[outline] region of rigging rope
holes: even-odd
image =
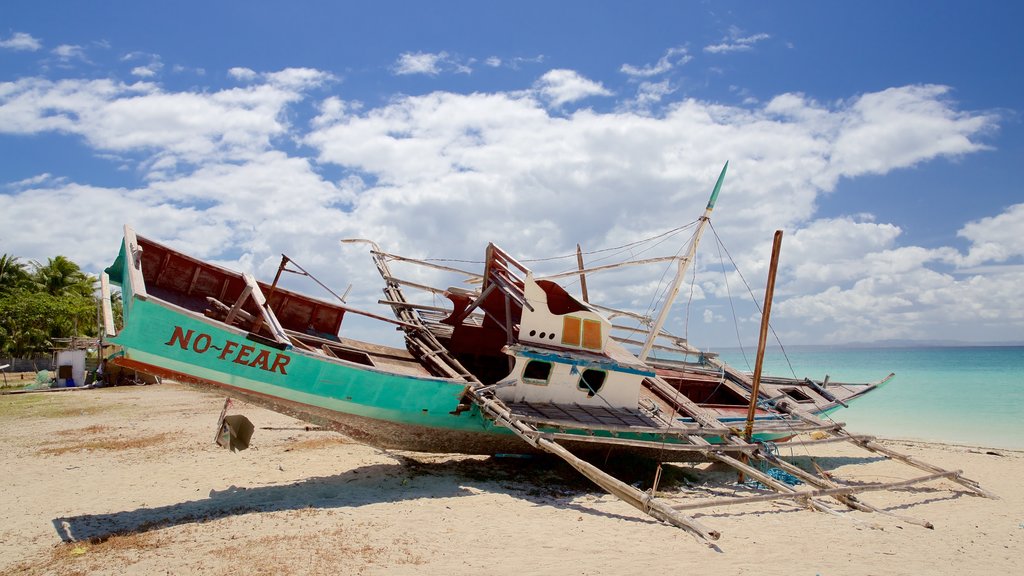
[[[641,254],[659,245],[674,235],[697,224],[699,220],[695,220],[687,224],[656,235],[618,246],[582,252],[582,254],[587,256],[616,251],[622,251],[661,238],[665,239],[637,253]],[[487,262],[480,260],[474,260],[447,258],[423,258],[423,262],[451,262],[475,264],[484,264]],[[571,254],[542,258],[524,259],[520,262],[527,263],[543,262],[576,258],[577,254],[575,252]],[[613,257],[615,253],[595,260],[597,262]]]
[[[757,299],[748,283],[726,247],[721,240],[713,226],[708,222],[719,244],[725,251],[738,275],[743,282],[754,305],[759,313],[763,315],[763,310],[761,304]],[[769,328],[779,347],[788,365],[794,379],[798,378],[795,371],[786,350],[773,326],[769,323]]]
[[[715,236],[717,248],[723,275],[723,281],[725,285],[727,293],[727,298],[729,302],[732,314],[733,322],[738,345],[746,367],[750,371],[751,367],[743,345],[738,323],[738,319],[733,300],[723,257],[722,256],[723,243],[712,226],[712,229]]]

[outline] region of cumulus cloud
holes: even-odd
[[[703,204],[724,157],[733,161],[719,205],[719,232],[728,239],[740,267],[751,277],[764,273],[772,229],[792,230],[786,241],[785,284],[780,296],[793,320],[803,323],[826,311],[844,322],[844,331],[830,331],[831,339],[850,339],[856,331],[881,327],[880,315],[889,318],[874,335],[911,337],[898,321],[924,316],[933,305],[914,295],[913,283],[927,280],[956,287],[959,279],[931,269],[949,267],[959,258],[953,248],[928,249],[899,245],[900,227],[863,215],[815,220],[815,200],[841,177],[891,170],[930,159],[955,156],[980,149],[979,141],[997,120],[987,114],[958,112],[942,91],[912,86],[859,96],[826,107],[798,95],[780,96],[759,109],[719,106],[691,100],[675,103],[658,116],[622,110],[609,114],[580,110],[565,118],[551,115],[527,94],[433,94],[398,99],[385,106],[362,111],[338,99],[304,142],[319,150],[319,162],[344,166],[363,178],[352,207],[361,228],[376,231],[400,250],[472,258],[478,247],[495,240],[524,257],[571,253],[575,240],[592,247],[631,241],[693,218]],[[874,147],[878,155],[849,154],[849,133],[879,122],[915,126],[923,108],[931,111],[936,138],[910,138],[882,131]],[[653,289],[657,283],[631,277],[604,289],[602,296],[641,309],[649,303],[651,291],[634,295],[637,286]],[[698,278],[719,298],[728,293],[719,273],[704,263]],[[962,146],[934,146],[935,139],[967,142]],[[864,109],[884,108],[897,116],[864,114]],[[847,318],[866,310],[879,310],[863,319]],[[732,290],[742,283],[732,274]]]
[[[240,159],[249,158],[268,149],[273,138],[285,134],[288,128],[283,115],[286,106],[303,98],[303,91],[324,81],[328,76],[321,72],[298,69],[290,69],[266,76],[265,81],[248,87],[208,93],[192,92],[166,92],[154,84],[144,83],[126,84],[107,79],[54,81],[37,78],[28,78],[0,84],[0,132],[27,134],[53,131],[78,135],[102,152],[126,152],[143,154],[161,174],[179,162],[198,163],[221,159]]]
[[[18,51],[39,51],[42,47],[42,43],[37,39],[27,33],[19,32],[15,32],[9,37],[4,39],[0,39],[0,49],[4,49]]]
[[[1015,303],[1023,272],[965,273],[959,266],[1016,262],[1024,250],[1024,204],[964,226],[959,234],[971,244],[968,252],[901,245],[900,226],[863,215],[823,219],[816,216],[816,200],[839,180],[979,151],[997,117],[959,110],[942,87],[907,86],[856,96],[824,106],[799,94],[780,95],[763,105],[727,106],[690,99],[672,102],[656,111],[620,109],[609,112],[564,108],[589,96],[608,96],[611,91],[571,70],[550,70],[530,90],[464,94],[440,91],[369,105],[331,94],[317,104],[318,116],[306,125],[287,122],[291,109],[333,78],[317,70],[291,69],[268,73],[235,68],[229,73],[244,87],[205,91],[169,91],[151,83],[30,78],[0,84],[0,131],[9,135],[55,133],[79,137],[96,152],[142,157],[147,178],[135,188],[106,188],[41,174],[9,185],[0,199],[0,220],[27,224],[2,227],[5,250],[31,258],[61,252],[97,267],[109,262],[123,222],[132,222],[141,233],[228,265],[271,275],[281,252],[290,254],[334,287],[355,283],[351,301],[368,307],[377,301],[380,283],[363,247],[339,246],[338,238],[375,238],[388,250],[418,256],[479,259],[487,242],[496,242],[523,259],[573,254],[572,260],[531,264],[544,274],[573,268],[576,242],[588,250],[623,245],[691,223],[701,210],[725,159],[731,169],[695,268],[693,299],[715,307],[697,317],[708,330],[733,331],[721,314],[724,296],[737,293],[743,283],[734,271],[723,277],[714,239],[721,236],[749,281],[764,273],[772,229],[787,229],[777,302],[780,330],[824,342],[924,335],[945,320],[958,327],[980,317],[990,339],[1024,325]],[[661,268],[643,272],[615,273],[587,278],[591,294],[602,302],[646,312],[666,272]],[[88,227],[71,243],[46,232],[33,216],[54,206],[90,216]],[[687,241],[683,231],[636,257],[673,254]],[[282,138],[297,139],[315,158],[288,155],[274,144]],[[664,100],[670,86],[651,82],[649,92]],[[670,320],[670,328],[687,325],[678,312]]]
[[[587,79],[575,71],[563,69],[555,69],[544,74],[536,84],[536,88],[542,97],[549,101],[553,106],[558,107],[564,104],[595,96],[609,96],[613,94],[600,83]]]
[[[1006,262],[1012,259],[1024,257],[1024,203],[1012,205],[999,215],[968,223],[958,231],[958,236],[967,239],[971,244],[968,254],[959,262],[964,266],[976,266],[981,264]]]

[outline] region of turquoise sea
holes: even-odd
[[[885,386],[831,415],[834,420],[846,423],[849,431],[887,437],[917,439],[997,448],[1024,449],[1024,347],[1011,346],[999,347],[838,348],[815,347],[786,347],[789,363],[778,349],[769,349],[766,354],[764,372],[771,375],[809,377],[820,381],[827,373],[833,382],[863,382],[880,380],[892,371],[897,376]],[[755,349],[746,349],[746,357],[737,349],[718,350],[724,360],[741,369],[753,369]]]

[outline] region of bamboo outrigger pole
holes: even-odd
[[[679,260],[677,272],[664,306],[662,308],[638,357],[642,361],[646,361],[656,339],[664,325],[672,305],[679,291],[687,269],[695,254],[703,233],[708,223],[726,174],[728,166],[728,160],[724,166],[717,181],[704,213],[699,219],[699,224],[690,243],[686,256]]]

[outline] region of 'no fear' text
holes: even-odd
[[[177,344],[184,350],[190,350],[199,354],[204,354],[211,349],[218,350],[217,360],[230,361],[238,364],[287,375],[285,368],[290,363],[290,356],[276,352],[272,360],[270,350],[261,350],[253,346],[229,340],[225,341],[222,347],[214,346],[212,337],[204,333],[197,333],[190,329],[186,331],[180,326],[176,325],[169,341],[164,344],[170,346]]]

